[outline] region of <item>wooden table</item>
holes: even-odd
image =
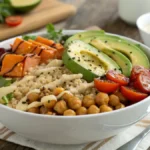
[[[76,5],[79,7],[77,14],[73,17],[63,22],[56,24],[57,29],[58,28],[73,29],[83,29],[89,27],[87,26],[91,26],[95,25],[98,26],[108,32],[113,33],[119,34],[125,36],[132,38],[138,41],[141,41],[138,30],[135,26],[130,26],[124,22],[118,17],[117,4],[118,0],[65,0],[68,1]],[[21,146],[11,143],[0,140],[0,150],[31,150],[33,149],[29,148]]]

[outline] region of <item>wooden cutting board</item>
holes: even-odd
[[[75,14],[76,10],[77,9],[73,6],[69,4],[63,3],[56,0],[42,0],[41,4],[29,13],[23,16],[23,20],[22,24],[16,27],[8,27],[7,25],[1,24],[0,25],[0,41],[18,35],[20,35],[27,32],[43,27],[47,24],[50,23],[54,23],[67,18],[68,17]]]

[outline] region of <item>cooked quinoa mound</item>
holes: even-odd
[[[93,82],[89,83],[86,80],[82,79],[82,74],[74,74],[69,71],[64,65],[62,60],[54,59],[51,60],[49,60],[48,64],[42,64],[34,68],[31,68],[27,75],[25,76],[21,79],[19,79],[13,84],[17,86],[17,87],[14,92],[14,97],[9,105],[11,107],[16,108],[16,106],[22,98],[23,98],[32,90],[37,89],[41,90],[41,93],[40,94],[46,95],[50,94],[50,90],[51,91],[57,87],[61,87],[69,91],[77,97],[81,99],[82,101],[82,99],[85,95],[90,94],[94,96],[96,95],[96,89],[94,88],[94,84]]]

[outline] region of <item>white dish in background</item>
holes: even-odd
[[[119,0],[118,3],[119,17],[120,15],[121,19],[130,24],[136,25],[134,24],[136,24],[136,20],[139,19],[137,18],[143,14],[150,12],[150,0]]]
[[[145,44],[150,47],[150,13],[146,13],[148,14],[145,14],[139,17],[137,21],[137,27],[139,28],[140,34]]]
[[[147,98],[140,102],[122,109],[107,113],[95,114],[79,116],[50,116],[38,114],[35,114],[24,112],[14,109],[8,107],[0,104],[0,122],[13,131],[21,135],[31,139],[43,142],[59,144],[76,144],[85,143],[93,141],[97,141],[103,139],[113,136],[123,131],[141,119],[150,112],[150,97]],[[140,44],[149,58],[150,58],[150,48],[140,43],[125,37],[119,36],[136,44]],[[0,47],[4,47],[6,48],[13,42],[15,38],[0,42]],[[65,31],[64,34],[74,34],[80,31]],[[41,33],[37,35],[43,35],[46,33]],[[108,35],[114,35],[113,33]]]

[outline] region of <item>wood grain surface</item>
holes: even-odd
[[[5,24],[1,24],[0,27],[0,40],[3,40],[20,34],[28,32],[33,30],[38,29],[44,26],[50,22],[55,23],[61,20],[63,20],[70,16],[74,15],[76,11],[76,8],[72,5],[63,3],[56,0],[43,0],[39,6],[35,9],[29,13],[26,14],[21,17],[23,17],[23,21],[22,24],[16,27],[10,27]]]
[[[138,30],[135,26],[131,26],[122,21],[118,16],[118,12],[117,7],[118,0],[72,0],[66,0],[68,2],[69,2],[78,6],[79,8],[77,13],[76,16],[73,17],[67,20],[56,25],[57,28],[72,29],[83,29],[89,27],[87,26],[91,26],[95,25],[98,26],[108,32],[114,33],[126,36],[134,39],[138,41],[142,41],[141,40]],[[29,148],[10,143],[5,141],[1,141],[0,139],[0,150],[31,150],[33,149]],[[64,0],[62,0],[62,1],[66,1]]]

